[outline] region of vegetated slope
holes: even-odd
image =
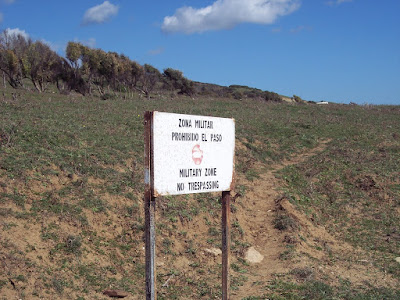
[[[232,299],[399,299],[399,263],[394,260],[399,257],[400,157],[400,107],[366,107],[335,105],[325,106],[277,104],[254,101],[211,98],[160,97],[147,100],[138,97],[105,101],[74,95],[21,93],[14,101],[7,93],[0,103],[0,198],[1,242],[0,294],[3,299],[108,299],[101,292],[107,288],[124,290],[130,294],[129,299],[143,299],[144,290],[143,191],[143,111],[151,110],[236,118],[236,169],[238,177],[232,205],[231,286]],[[164,197],[157,200],[157,287],[159,299],[217,299],[221,297],[221,257],[209,251],[221,247],[219,194],[198,194],[192,196]],[[265,257],[260,263],[250,263],[244,258],[251,246]]]

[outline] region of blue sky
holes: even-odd
[[[185,76],[193,80],[224,85],[241,84],[290,96],[295,94],[307,100],[383,104],[400,104],[400,0],[394,0],[177,0],[98,0],[63,1],[45,0],[0,0],[0,28],[23,32],[34,40],[44,40],[63,56],[67,41],[79,41],[92,47],[122,53],[142,64],[149,63],[161,70],[169,67],[181,70]]]

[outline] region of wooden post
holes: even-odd
[[[222,300],[229,300],[229,289],[230,285],[229,278],[229,265],[230,258],[229,260],[230,252],[230,199],[231,201],[230,191],[223,191],[222,194]]]
[[[144,194],[145,201],[145,238],[146,280],[146,300],[157,300],[156,291],[156,281],[155,258],[155,199],[153,191],[153,180],[154,176],[153,171],[153,141],[152,134],[153,112],[146,112],[144,117],[145,133],[145,196]]]

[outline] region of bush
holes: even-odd
[[[274,228],[275,228],[282,231],[285,230],[294,230],[298,228],[299,226],[296,220],[292,218],[292,217],[285,213],[279,213],[275,219],[274,222]]]
[[[266,91],[264,92],[263,93],[263,97],[265,100],[266,101],[281,102],[282,100],[280,96],[279,95],[279,94],[272,92]]]
[[[76,254],[80,253],[80,250],[79,250],[82,244],[81,240],[82,239],[78,236],[69,235],[66,240],[66,244],[65,247],[67,252]]]
[[[304,101],[301,99],[302,98],[296,95],[293,95],[293,98],[296,103],[301,103]]]

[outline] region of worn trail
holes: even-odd
[[[289,269],[288,263],[284,260],[280,259],[280,255],[285,251],[285,247],[284,242],[285,234],[274,228],[273,223],[276,213],[276,205],[275,201],[282,192],[278,189],[283,186],[279,179],[276,178],[275,173],[287,166],[299,164],[304,161],[325,149],[327,142],[323,142],[317,147],[309,151],[297,155],[279,164],[273,165],[256,180],[251,185],[251,189],[247,192],[242,201],[246,203],[247,210],[243,213],[238,215],[239,222],[242,226],[245,232],[245,238],[255,250],[259,252],[264,258],[260,263],[249,264],[248,273],[245,274],[248,279],[237,291],[233,291],[231,295],[231,299],[241,299],[251,296],[259,296],[265,293],[265,284],[276,274],[288,273]]]

